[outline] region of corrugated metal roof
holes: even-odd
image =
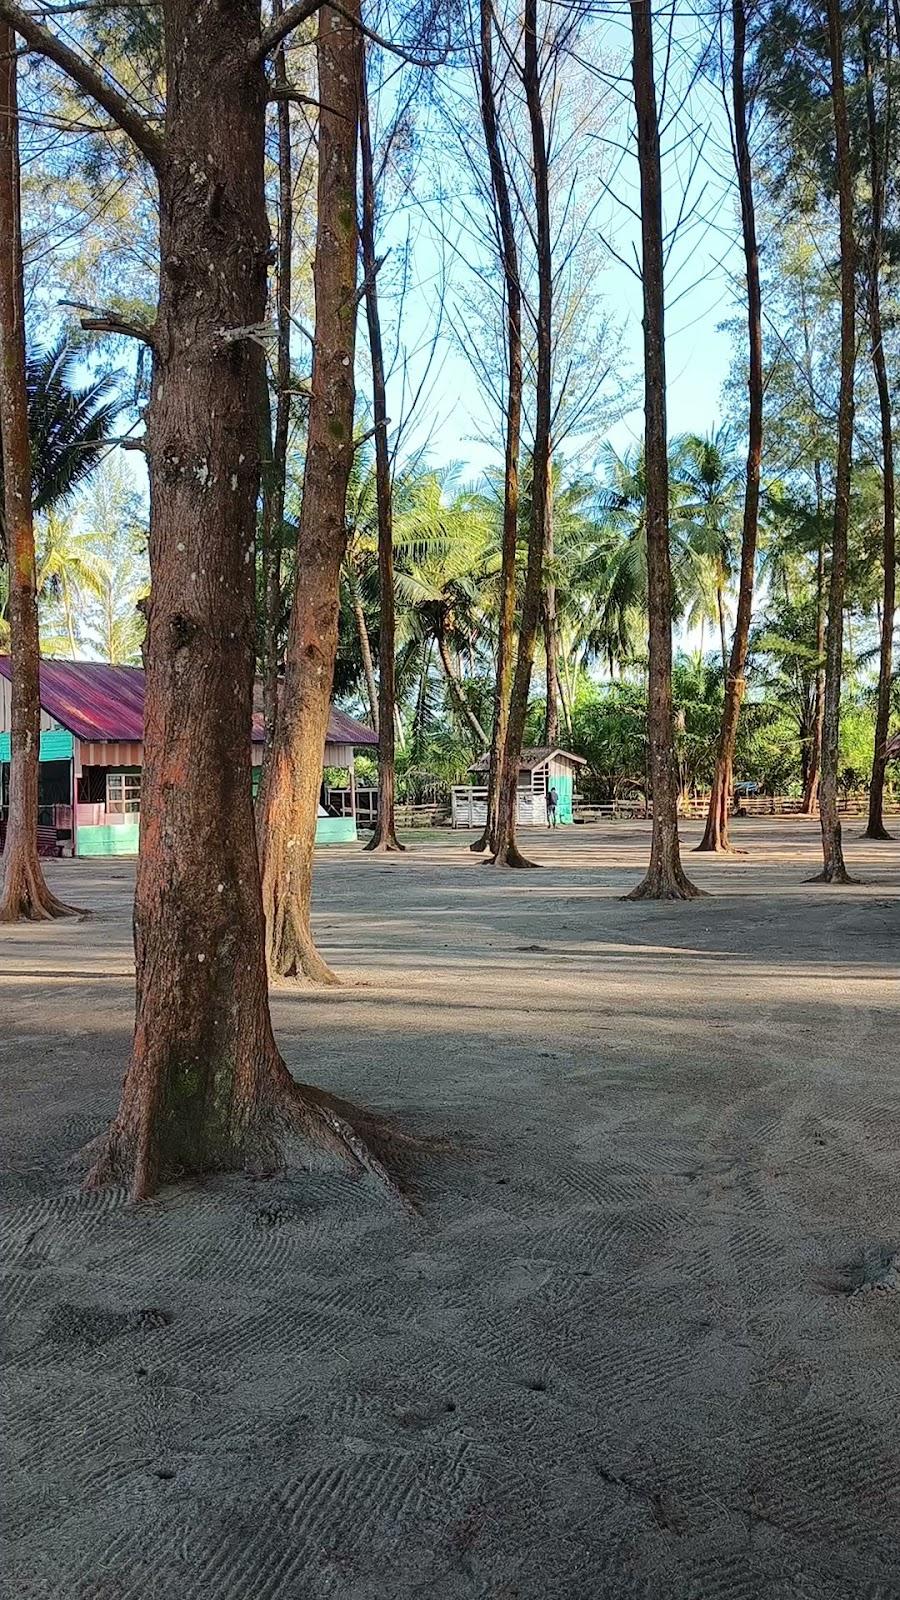
[[[44,659],[40,668],[41,705],[49,715],[81,740],[119,742],[141,741],[143,737],[144,675],[143,669],[98,662]],[[327,735],[328,743],[362,746],[375,746],[378,739],[372,729],[332,705]],[[261,711],[254,709],[252,735],[253,742],[263,742],[264,732]],[[10,665],[8,657],[0,656],[0,673],[10,678]]]
[[[520,769],[535,769],[554,756],[559,756],[578,765],[587,765],[585,758],[557,747],[523,747],[520,762]],[[484,754],[475,762],[470,770],[488,770],[490,758],[489,754]]]

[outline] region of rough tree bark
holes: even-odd
[[[523,868],[535,866],[520,852],[516,840],[518,774],[536,643],[541,617],[545,544],[547,535],[552,389],[552,317],[553,295],[552,246],[547,145],[537,27],[537,0],[524,0],[524,63],[523,80],[531,135],[538,287],[536,342],[536,395],[531,518],[518,647],[501,763],[493,853],[486,865],[502,868]]]
[[[272,434],[266,366],[261,362],[267,443],[271,438],[271,457],[263,477],[262,536],[263,602],[263,710],[265,733],[264,765],[268,767],[278,715],[278,689],[281,664],[279,629],[281,610],[281,564],[290,414],[291,358],[290,354],[293,246],[293,182],[290,102],[283,98],[277,100],[278,158],[278,216],[276,302],[277,349],[276,364],[276,401],[274,430]],[[281,90],[288,86],[284,43],[277,47],[274,57],[274,81]],[[274,0],[273,17],[282,15],[282,0]],[[265,789],[265,773],[260,795]]]
[[[508,720],[513,673],[516,600],[516,573],[523,376],[522,347],[522,305],[518,251],[510,194],[498,123],[493,64],[493,12],[491,0],[480,0],[479,82],[481,118],[489,164],[492,196],[504,284],[507,350],[504,493],[493,726],[490,750],[486,823],[483,835],[470,846],[475,853],[496,848],[500,777]]]
[[[291,1079],[275,1047],[268,1010],[261,895],[250,786],[250,731],[254,649],[254,545],[259,476],[259,375],[255,349],[245,335],[264,318],[269,241],[264,198],[264,81],[259,0],[198,7],[190,0],[163,0],[167,100],[164,135],[155,134],[105,76],[10,0],[0,0],[0,12],[114,118],[153,165],[160,187],[161,277],[147,437],[151,509],[143,811],[135,906],[137,998],[134,1040],[118,1113],[98,1151],[88,1183],[126,1176],[137,1199],[176,1175],[251,1165],[268,1170],[282,1164],[288,1149],[305,1165],[313,1149],[386,1174],[362,1136],[368,1125],[362,1113]],[[375,1122],[373,1141],[389,1138]]]
[[[844,601],[846,584],[854,412],[854,387],[856,344],[856,256],[853,221],[854,189],[852,159],[844,80],[843,26],[840,0],[826,0],[840,221],[841,332],[838,440],[827,628],[824,708],[820,776],[820,815],[823,849],[823,872],[815,881],[839,884],[851,883],[844,861],[838,805],[838,773]]]
[[[37,841],[40,723],[39,644],[28,405],[25,373],[26,348],[21,225],[16,56],[14,31],[4,22],[0,22],[0,429],[2,440],[4,500],[0,530],[4,535],[9,574],[8,617],[10,633],[11,698],[11,752],[8,819],[4,854],[0,922],[48,920],[74,912],[51,893],[44,879]]]
[[[801,814],[815,815],[818,803],[824,705],[825,673],[824,669],[827,611],[825,562],[825,545],[820,541],[817,554],[816,595],[816,667],[813,694],[812,717],[801,808]],[[819,524],[824,520],[824,496],[821,461],[814,463]]]
[[[352,605],[366,686],[366,694],[374,731],[379,734],[379,699],[370,638],[362,598],[357,585],[354,581],[352,589]]]
[[[883,588],[879,672],[873,763],[871,775],[867,826],[863,837],[875,840],[890,840],[883,819],[883,796],[887,761],[885,753],[891,710],[893,638],[896,589],[895,477],[893,451],[892,404],[883,337],[880,284],[882,267],[888,128],[884,129],[883,146],[880,140],[868,27],[860,28],[863,42],[872,211],[869,244],[868,300],[870,344],[880,411],[883,479]]]
[[[732,0],[733,43],[732,78],[734,154],[739,186],[748,299],[749,420],[738,600],[734,633],[725,676],[725,695],[716,763],[705,831],[698,851],[733,853],[728,832],[733,790],[733,767],[741,704],[743,699],[751,622],[759,513],[760,475],[763,432],[763,352],[761,291],[745,81],[746,23],[744,0]],[[725,661],[725,638],[721,586],[719,587],[719,608],[723,655]]]
[[[556,590],[552,577],[548,576],[544,584],[543,623],[546,666],[546,696],[543,741],[545,745],[553,748],[558,746],[560,719],[557,663],[558,659],[558,636]],[[547,519],[545,549],[545,571],[554,558],[553,497],[552,472],[552,443],[548,459],[547,506]]]
[[[655,89],[650,0],[632,0],[633,78],[637,124],[641,201],[645,405],[645,446],[649,643],[648,751],[653,810],[651,852],[648,872],[627,899],[689,899],[701,893],[685,876],[680,861],[677,806],[678,779],[675,755],[672,689],[672,590],[668,519],[668,475],[664,317],[664,266],[659,132]]]
[[[377,284],[375,179],[365,53],[363,49],[359,114],[362,188],[362,217],[361,236],[367,322],[372,370],[378,538],[379,615],[378,744],[378,813],[372,837],[365,848],[384,854],[406,850],[397,837],[395,818],[396,775],[395,770],[396,637],[391,466],[387,433],[388,424],[384,359]]]
[[[470,704],[458,670],[454,667],[443,622],[439,620],[435,630],[435,636],[439,657],[452,699],[456,706],[458,714],[470,729],[480,747],[484,748],[488,742],[488,737],[476,714]]]
[[[318,220],[314,269],[316,316],[307,448],[283,693],[260,826],[260,843],[269,971],[273,975],[333,984],[338,981],[316,949],[310,921],[313,856],[318,802],[338,634],[340,571],[347,545],[346,494],[353,458],[354,369],[357,297],[357,207],[356,182],[361,53],[358,0],[353,1],[339,13],[324,5],[318,13]]]

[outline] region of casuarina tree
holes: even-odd
[[[39,639],[26,358],[18,135],[17,60],[13,30],[0,15],[0,235],[4,241],[0,251],[0,438],[2,442],[2,529],[9,572],[8,614],[11,669],[11,749],[9,807],[0,898],[0,921],[48,920],[71,912],[47,887],[38,854],[37,830],[40,728]]]
[[[763,341],[761,284],[749,135],[749,117],[746,81],[746,17],[744,0],[732,0],[732,137],[740,200],[747,294],[749,368],[748,373],[749,420],[737,613],[733,638],[725,676],[725,695],[718,750],[706,826],[699,850],[723,853],[730,852],[729,824],[733,787],[733,768],[749,647],[759,515],[760,479],[763,432]]]
[[[518,249],[511,196],[498,115],[493,42],[495,24],[491,0],[480,0],[477,54],[481,120],[490,171],[490,192],[502,273],[506,329],[505,446],[500,587],[497,620],[494,715],[489,761],[486,821],[483,835],[470,846],[474,852],[495,848],[497,829],[501,770],[507,730],[514,663],[514,639],[516,604],[516,562],[519,507],[519,463],[521,443],[523,385],[522,302]]]
[[[150,1193],[165,1177],[247,1164],[264,1169],[282,1163],[287,1146],[303,1161],[313,1146],[359,1165],[379,1165],[361,1135],[369,1125],[350,1108],[293,1081],[275,1047],[268,1007],[262,902],[251,797],[250,742],[254,656],[254,547],[260,475],[258,330],[264,319],[271,248],[265,208],[264,151],[267,59],[289,29],[315,11],[312,2],[288,7],[279,20],[263,28],[259,0],[198,7],[192,0],[165,0],[161,7],[167,108],[160,129],[80,51],[12,0],[0,0],[0,16],[16,28],[31,49],[47,56],[131,138],[156,176],[159,194],[161,267],[158,309],[152,328],[136,330],[153,348],[153,373],[146,442],[151,489],[150,555],[142,824],[135,907],[137,1001],[134,1039],[119,1109],[96,1154],[92,1181],[126,1177],[136,1198]],[[344,16],[324,9],[323,24],[338,31]],[[347,229],[353,231],[353,192],[349,192]]]
[[[853,169],[844,75],[843,17],[840,0],[826,0],[839,213],[841,314],[840,390],[838,414],[837,457],[827,627],[824,708],[820,780],[820,814],[824,862],[819,881],[842,884],[851,881],[844,862],[838,803],[840,713],[845,589],[847,577],[851,476],[855,399],[856,323],[856,261]]]
[[[362,56],[358,4],[338,13],[323,7],[318,17],[318,219],[314,268],[316,314],[308,432],[283,694],[266,780],[260,820],[260,846],[269,971],[274,975],[331,984],[338,981],[316,949],[311,928],[312,865],[321,777],[338,635],[341,569],[347,545],[346,496],[354,455],[355,353],[357,310],[357,145]]]
[[[644,878],[628,899],[689,899],[700,893],[687,878],[681,866],[677,814],[677,776],[672,689],[672,579],[669,540],[669,508],[664,321],[664,261],[660,143],[655,85],[650,0],[632,0],[633,80],[636,113],[641,214],[644,353],[647,586],[649,618],[649,762],[653,816],[650,864]]]

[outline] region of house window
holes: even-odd
[[[141,772],[111,772],[107,774],[106,791],[106,810],[113,814],[136,815],[140,813],[141,782]]]

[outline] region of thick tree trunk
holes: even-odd
[[[375,724],[378,734],[378,812],[373,836],[365,848],[382,853],[405,851],[396,834],[395,813],[395,789],[396,637],[391,466],[387,433],[388,426],[385,373],[377,282],[375,181],[365,55],[363,50],[359,117],[362,182],[362,218],[361,237],[368,334],[372,367],[375,444],[376,495],[378,524],[379,623],[379,663],[378,714]]]
[[[4,486],[3,527],[9,571],[8,618],[10,634],[11,694],[11,752],[8,819],[3,864],[0,922],[49,920],[72,912],[47,887],[38,853],[37,838],[40,725],[39,643],[28,408],[25,369],[26,350],[21,229],[16,57],[14,34],[5,22],[0,22],[0,419]]]
[[[262,906],[251,797],[250,750],[254,647],[254,541],[259,475],[259,369],[255,346],[230,332],[259,324],[265,312],[268,241],[263,170],[265,83],[262,68],[247,64],[261,24],[258,0],[199,8],[187,0],[165,0],[167,102],[165,156],[160,167],[161,280],[148,434],[151,512],[142,823],[135,906],[137,1000],[134,1042],[119,1109],[88,1182],[129,1175],[136,1199],[172,1176],[247,1165],[268,1170],[282,1164],[284,1143],[300,1140],[302,1162],[310,1144],[362,1166],[380,1166],[361,1142],[351,1109],[293,1081],[276,1051],[268,1012]]]
[[[763,432],[763,350],[761,289],[745,87],[746,18],[743,0],[732,0],[733,38],[732,83],[736,164],[741,202],[742,224],[748,297],[749,421],[738,601],[731,651],[725,673],[725,695],[715,770],[705,831],[699,851],[732,853],[729,831],[733,789],[733,766],[749,645],[759,513],[760,479]],[[719,610],[724,664],[725,660],[724,608],[719,584]]]
[[[489,865],[502,868],[534,866],[519,850],[516,840],[518,775],[536,643],[540,623],[548,516],[548,486],[552,397],[552,316],[553,294],[552,247],[547,141],[542,100],[542,88],[537,25],[537,0],[524,0],[524,85],[530,125],[538,282],[535,427],[533,453],[533,488],[526,571],[516,664],[511,693],[499,781],[496,833]]]
[[[855,245],[853,227],[854,184],[849,127],[844,84],[843,29],[840,0],[827,0],[827,10],[840,222],[841,282],[841,341],[837,463],[826,647],[825,689],[820,778],[820,816],[824,859],[823,872],[816,881],[841,884],[851,882],[844,863],[838,805],[838,777],[841,681],[843,660],[843,615],[847,568],[854,410],[854,388],[856,341],[855,304]]]
[[[867,28],[863,30],[866,98],[872,201],[868,296],[871,351],[879,403],[882,446],[883,488],[883,590],[878,688],[873,762],[870,782],[868,819],[864,837],[875,840],[890,840],[883,819],[883,800],[886,764],[885,747],[888,736],[891,707],[894,614],[896,602],[896,559],[895,484],[891,396],[883,340],[880,281],[883,259],[883,229],[886,174],[884,154],[887,144],[887,129],[881,149]]]
[[[263,627],[263,708],[265,735],[263,783],[260,792],[260,813],[278,715],[278,688],[281,669],[280,633],[282,544],[286,489],[287,457],[290,417],[291,359],[290,353],[293,245],[293,183],[290,103],[284,99],[277,101],[278,155],[278,221],[276,295],[277,356],[275,424],[272,436],[266,365],[261,361],[264,402],[266,443],[271,443],[271,459],[263,475],[262,548],[264,622]],[[288,84],[283,44],[275,51],[274,72],[275,84],[282,88]],[[282,0],[274,0],[273,17],[282,12]]]
[[[803,815],[814,815],[818,808],[820,768],[824,717],[825,675],[824,667],[826,640],[827,603],[825,573],[825,544],[820,543],[817,556],[816,599],[816,654],[817,662],[814,682],[812,720],[801,809]],[[821,464],[816,460],[817,498],[820,521],[824,515],[824,496],[821,480]]]
[[[491,177],[491,189],[504,281],[507,347],[504,496],[493,725],[490,751],[486,824],[482,836],[470,846],[474,852],[496,849],[500,780],[513,678],[519,491],[523,374],[522,351],[522,304],[517,243],[509,187],[498,124],[493,65],[493,13],[491,0],[480,0],[480,38],[479,75],[481,118]]]
[[[482,750],[488,745],[488,737],[477,716],[470,705],[463,684],[451,658],[447,640],[443,627],[440,623],[436,630],[436,640],[439,656],[451,696],[460,717],[468,726]]]
[[[645,409],[645,448],[649,638],[649,686],[648,709],[649,761],[653,809],[651,852],[647,874],[627,899],[689,899],[700,893],[682,871],[678,833],[678,798],[672,691],[672,593],[668,517],[668,475],[664,317],[664,271],[659,134],[655,90],[650,0],[632,0],[633,70],[641,196]]]
[[[272,975],[338,982],[315,948],[310,921],[313,855],[320,784],[338,635],[340,569],[346,552],[346,492],[354,454],[353,432],[357,246],[356,163],[362,35],[352,20],[359,15],[358,0],[352,0],[346,16],[325,6],[319,11],[317,45],[319,109],[318,223],[314,269],[316,321],[308,437],[283,696],[272,754],[260,832],[268,965]]]

